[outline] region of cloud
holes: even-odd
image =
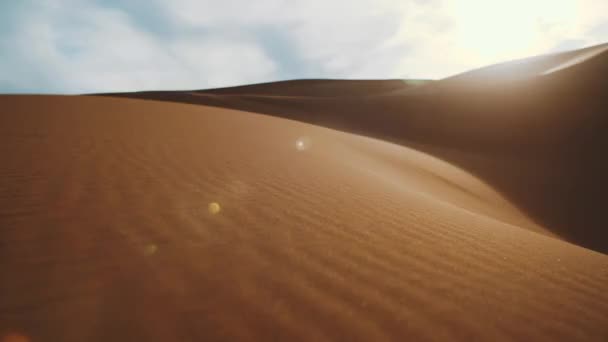
[[[23,17],[13,35],[0,41],[1,50],[7,52],[7,58],[3,59],[0,82],[4,84],[4,91],[53,92],[90,92],[138,90],[167,88],[182,89],[232,85],[251,82],[258,82],[277,77],[274,63],[254,41],[236,37],[224,37],[189,35],[167,40],[134,26],[128,14],[116,8],[107,8],[90,3],[73,2],[69,11],[51,4]]]
[[[576,48],[608,41],[608,4],[603,0],[538,0],[534,1],[446,0],[260,0],[256,1],[234,0],[133,0],[126,2],[115,0],[49,0],[42,2],[24,0],[0,3],[0,92],[51,92],[70,93],[159,89],[193,89],[295,78],[439,78],[494,62],[568,48]]]
[[[498,1],[482,0],[435,1],[432,6],[419,7],[416,15],[404,15],[403,28],[399,38],[409,42],[415,47],[415,53],[405,56],[399,71],[413,77],[429,77],[440,78],[489,64],[551,52],[557,49],[575,49],[608,41],[608,33],[595,35],[590,31],[599,24],[608,22],[608,3],[603,0],[537,0],[533,1],[523,0]]]
[[[276,56],[276,62],[283,65],[288,64],[295,59],[299,62],[299,71],[288,67],[282,67],[291,71],[291,75],[281,75],[285,77],[361,77],[366,76],[391,77],[401,55],[405,52],[407,44],[401,43],[389,47],[384,44],[400,27],[400,16],[392,11],[395,1],[371,0],[339,0],[329,1],[319,0],[297,1],[271,0],[250,1],[228,0],[219,2],[207,0],[199,1],[189,0],[161,1],[157,0],[154,5],[160,7],[174,19],[173,25],[184,31],[201,31],[212,33],[254,32],[259,41],[266,43],[265,48],[273,49],[278,46],[268,40],[269,36],[279,41],[282,56]]]

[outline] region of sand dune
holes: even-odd
[[[366,97],[371,96],[408,89],[416,85],[420,85],[430,81],[426,80],[342,80],[320,79],[308,79],[304,80],[293,80],[241,86],[205,90],[194,93],[224,95],[245,95],[295,96],[326,97],[345,97],[362,96]]]
[[[602,206],[606,187],[603,158],[606,100],[597,96],[607,56],[602,54],[548,75],[527,78],[502,90],[455,85],[457,78],[420,85],[374,81],[348,82],[340,89],[340,81],[289,82],[210,91],[125,94],[120,97],[80,96],[1,96],[0,131],[3,161],[0,170],[0,336],[21,336],[31,341],[312,340],[370,341],[375,340],[469,340],[604,341],[608,338],[608,263]],[[174,101],[148,101],[127,96]]]
[[[177,92],[151,92],[112,94],[117,96],[209,105],[268,114],[382,139],[427,152],[474,174],[502,193],[542,226],[569,241],[603,252],[608,252],[608,233],[605,228],[603,197],[608,188],[608,163],[602,156],[608,144],[604,132],[608,131],[608,100],[603,94],[608,85],[608,53],[603,45],[585,49],[531,58],[484,68],[434,82],[425,82],[419,86],[402,82],[403,86],[390,90],[395,84],[393,80],[383,87],[376,81],[349,81],[346,89],[355,88],[359,94],[365,88],[371,96],[329,96],[325,91],[326,84],[316,81],[288,81],[291,96],[267,95],[273,90],[279,93],[283,83],[256,85],[215,91]],[[559,67],[573,60],[581,62],[545,75],[545,71]],[[297,96],[293,89],[306,88],[306,96]],[[328,83],[335,89],[340,81]]]
[[[608,47],[608,43],[582,49],[564,52],[555,53],[501,63],[462,73],[442,80],[442,84],[451,84],[462,90],[470,87],[503,86],[511,82],[538,79],[544,76],[555,72],[562,71],[580,64],[599,56],[605,52]]]

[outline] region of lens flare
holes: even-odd
[[[24,335],[17,333],[9,333],[9,334],[2,336],[1,342],[29,342],[30,340],[29,338]]]
[[[307,137],[301,137],[297,139],[295,143],[295,146],[298,151],[304,151],[310,148],[311,144],[311,139]]]
[[[157,245],[153,244],[148,244],[144,249],[144,253],[146,256],[150,256],[155,254],[156,253],[158,249]]]
[[[220,203],[214,202],[210,203],[209,202],[208,209],[209,213],[210,213],[213,215],[218,214],[221,210],[221,208],[219,204]]]

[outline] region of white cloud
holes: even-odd
[[[292,77],[360,78],[438,78],[495,62],[547,52],[557,48],[572,48],[601,43],[608,40],[608,3],[604,0],[510,0],[426,0],[222,0],[133,0],[138,5],[129,7],[117,1],[103,0],[103,6],[95,0],[49,0],[42,5],[26,2],[12,31],[0,31],[0,91],[26,89],[40,91],[81,92],[203,88],[266,81]],[[279,35],[286,43],[278,50],[269,45],[268,32]],[[290,74],[284,74],[284,64],[290,64]]]
[[[608,41],[608,36],[591,35],[590,30],[602,22],[608,22],[608,3],[604,0],[513,0],[507,1],[469,0],[438,1],[430,13],[426,8],[417,8],[422,11],[413,16],[404,14],[403,27],[397,38],[411,43],[416,47],[415,53],[404,57],[399,71],[414,77],[432,77],[439,78],[489,64],[550,52],[559,46],[578,48]],[[436,30],[442,26],[444,30]]]
[[[391,77],[400,56],[405,53],[405,44],[400,41],[401,51],[395,46],[385,46],[385,42],[399,27],[400,16],[392,10],[398,8],[395,1],[379,0],[336,0],[332,1],[318,0],[297,1],[277,0],[244,1],[240,0],[226,0],[219,2],[211,0],[183,0],[165,1],[157,0],[155,4],[170,14],[174,24],[187,29],[204,29],[216,31],[247,31],[257,28],[269,28],[282,34],[289,40],[292,51],[302,62],[313,66],[326,77],[358,77],[364,75],[379,77]]]
[[[251,82],[259,82],[276,77],[274,64],[254,42],[237,38],[216,39],[212,37],[189,36],[168,40],[161,39],[134,26],[126,13],[116,9],[110,9],[79,3],[69,10],[66,14],[51,5],[22,20],[18,35],[12,37],[7,47],[19,58],[11,61],[21,66],[10,69],[10,65],[2,65],[3,73],[12,75],[18,88],[37,89],[41,82],[46,91],[75,92],[127,91],[153,89],[187,89],[234,85]],[[79,22],[74,26],[70,23],[75,20]]]
[[[209,85],[232,85],[266,80],[270,77],[274,77],[276,67],[273,61],[269,60],[262,49],[251,42],[243,41],[234,41],[210,39],[203,39],[199,41],[193,39],[189,40],[180,40],[170,44],[171,52],[185,69],[193,72],[195,76],[190,87],[200,87],[200,80],[204,80]]]
[[[178,25],[191,26],[219,27],[248,26],[277,23],[285,22],[286,18],[290,16],[290,11],[285,11],[290,5],[290,1],[276,0],[258,0],[254,1],[232,0],[224,0],[220,1],[212,0],[174,0],[170,1],[162,0],[152,0],[156,2],[158,7],[163,9],[171,16],[168,18]]]

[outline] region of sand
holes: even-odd
[[[273,85],[237,91],[157,93],[145,99],[92,96],[0,96],[0,135],[3,160],[0,167],[0,336],[36,341],[181,341],[288,340],[322,341],[565,340],[605,341],[608,337],[608,258],[604,233],[602,158],[605,100],[587,95],[602,84],[596,71],[605,53],[576,65],[539,78],[522,79],[504,94],[456,84],[457,79],[428,83],[421,86],[372,83],[348,84],[351,89],[373,88],[369,96],[349,96],[333,81],[333,95],[315,96],[316,85],[301,88],[295,80],[282,95],[272,95]],[[585,116],[567,117],[567,105],[583,106]],[[571,72],[587,81],[561,82]],[[530,86],[545,95],[541,102],[529,93]],[[539,109],[535,118],[516,110]],[[492,109],[493,120],[478,115]],[[563,209],[573,210],[565,225]],[[566,90],[574,97],[559,102]],[[469,94],[467,102],[456,95],[463,92]],[[589,222],[581,225],[583,211]]]
[[[608,147],[608,114],[608,100],[604,93],[608,86],[608,44],[583,49],[508,62],[471,71],[438,81],[375,81],[299,80],[202,91],[152,92],[109,94],[115,97],[137,98],[214,106],[272,115],[385,140],[428,153],[463,169],[489,184],[541,226],[546,227],[563,239],[608,254],[608,232],[605,228],[604,199],[608,186],[608,160],[602,157]],[[351,96],[339,91],[341,82]]]

